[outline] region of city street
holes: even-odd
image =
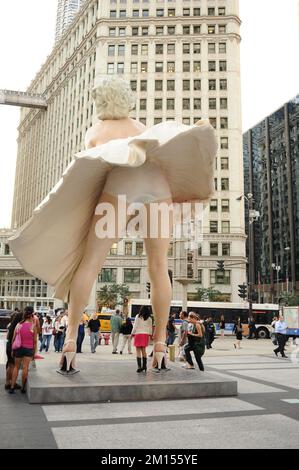
[[[10,449],[14,448],[67,449],[71,448],[92,449],[165,449],[188,448],[193,449],[224,448],[278,448],[293,449],[299,447],[299,374],[298,351],[289,343],[287,350],[288,359],[276,358],[273,352],[273,346],[270,340],[242,340],[242,350],[234,350],[233,345],[234,339],[227,337],[223,340],[218,337],[213,344],[213,349],[206,352],[204,359],[206,370],[220,377],[232,378],[238,381],[238,396],[233,398],[217,398],[144,402],[43,405],[28,405],[27,397],[18,392],[11,396],[4,391],[4,337],[2,333],[0,342],[1,372],[0,411],[2,424],[0,434],[0,447]],[[78,364],[83,370],[85,361],[97,363],[104,360],[109,368],[116,362],[129,363],[134,369],[136,365],[135,356],[125,353],[121,356],[111,354],[111,346],[99,346],[95,355],[89,352],[88,336],[86,337],[82,354],[78,357]],[[48,354],[43,354],[44,360],[37,361],[37,367],[41,367],[41,361],[53,362],[53,375],[55,372],[59,356],[52,351]],[[171,363],[171,367],[181,367],[181,362]],[[199,374],[198,368],[189,374]],[[297,351],[297,363],[294,359]]]

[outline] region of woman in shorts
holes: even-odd
[[[9,393],[14,394],[15,386],[18,376],[19,371],[22,362],[22,385],[21,392],[25,394],[26,390],[25,390],[30,362],[33,358],[36,351],[37,341],[37,330],[34,318],[34,312],[33,307],[29,306],[24,309],[23,320],[19,323],[15,329],[12,344],[12,348],[17,333],[20,334],[21,342],[21,346],[17,349],[13,349],[13,354],[15,361],[14,369],[12,374],[11,387]]]

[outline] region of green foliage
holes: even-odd
[[[292,295],[291,293],[287,292],[283,292],[280,297],[279,302],[281,304],[283,303],[284,305],[289,306],[299,306],[299,296],[297,295]]]
[[[196,298],[197,301],[207,301],[214,302],[221,301],[221,292],[210,287],[211,288],[199,288],[197,289]]]
[[[105,285],[97,292],[97,299],[99,306],[103,307],[107,307],[114,310],[117,305],[124,305],[126,298],[129,298],[130,294],[129,287],[125,284],[117,285],[119,284],[111,284]]]

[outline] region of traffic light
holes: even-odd
[[[146,289],[148,293],[150,293],[151,287],[150,282],[147,282],[146,285]]]
[[[239,294],[238,292],[239,297],[243,298],[241,299],[246,299],[247,297],[247,285],[245,284],[240,284],[242,285],[238,285],[238,290]]]
[[[223,271],[225,271],[224,262],[223,260],[219,260],[221,261],[217,261],[217,271],[225,272]]]

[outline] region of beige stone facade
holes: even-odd
[[[194,275],[202,287],[212,286],[221,291],[230,301],[238,301],[237,285],[246,280],[245,257],[244,207],[237,199],[243,192],[243,174],[239,42],[240,23],[237,0],[144,1],[130,0],[87,0],[70,28],[57,44],[29,87],[28,92],[45,94],[48,104],[47,111],[22,109],[19,131],[18,150],[12,223],[13,229],[21,226],[30,216],[33,209],[43,199],[58,180],[76,152],[83,149],[85,132],[96,120],[90,91],[98,78],[104,75],[119,73],[129,80],[137,96],[137,104],[132,116],[151,126],[163,120],[173,119],[190,125],[202,118],[209,118],[217,131],[219,146],[215,179],[217,190],[210,204],[204,211],[204,242],[194,253]],[[130,239],[119,243],[117,254],[108,257],[104,269],[111,269],[111,278],[119,283],[127,282],[136,297],[146,297],[146,256],[138,247],[136,255],[136,241],[132,242],[132,256],[129,248]],[[225,260],[226,272],[224,276],[215,272],[218,259]],[[179,299],[182,293],[180,284],[174,282],[174,298]],[[173,258],[169,257],[169,267],[173,269]],[[190,285],[189,291],[194,293],[195,287]]]

